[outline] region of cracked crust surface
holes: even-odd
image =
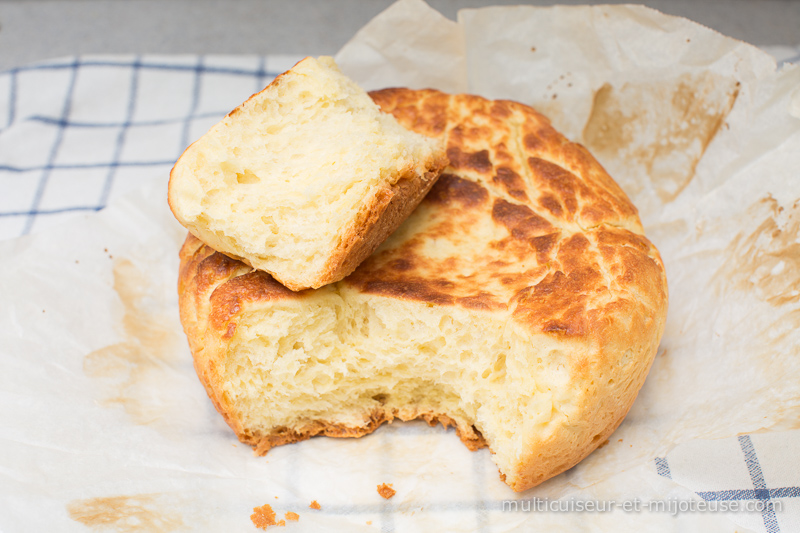
[[[346,423],[323,415],[288,426],[254,430],[243,423],[235,405],[224,390],[226,356],[247,314],[289,303],[299,309],[310,308],[316,299],[330,294],[347,302],[368,301],[373,308],[397,309],[486,324],[483,334],[511,346],[502,356],[502,388],[517,394],[521,405],[543,395],[552,400],[553,415],[539,429],[519,428],[513,438],[521,451],[501,467],[501,477],[515,490],[525,490],[571,467],[605,441],[627,414],[648,372],[663,331],[667,307],[667,283],[659,253],[644,235],[634,205],[589,153],[556,132],[546,118],[522,104],[424,90],[391,89],[370,93],[374,100],[409,129],[445,140],[450,165],[410,217],[344,281],[318,289],[293,293],[265,274],[221,255],[190,236],[182,249],[180,283],[181,313],[199,375],[213,402],[239,437],[262,453],[274,446],[319,435],[343,437],[366,435],[384,422],[420,418],[455,425],[460,437],[472,450],[486,444],[496,453],[505,445],[486,420],[416,404],[402,409],[377,406]],[[435,352],[417,355],[445,368],[444,356]],[[476,378],[477,388],[494,386],[489,370]],[[498,369],[501,353],[487,363]],[[521,342],[506,340],[512,331]]]

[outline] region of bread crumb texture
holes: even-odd
[[[262,506],[254,508],[250,518],[256,528],[265,530],[268,526],[276,525],[276,515],[269,503]]]
[[[396,490],[392,489],[392,484],[383,483],[383,484],[377,486],[377,492],[385,499],[390,499],[396,494]]]
[[[271,274],[293,290],[318,286],[343,278],[407,216],[447,162],[442,142],[402,127],[391,114],[384,113],[358,85],[341,73],[331,57],[311,58],[304,59],[229,114],[185,151],[171,171],[168,200],[177,220],[207,244]],[[360,257],[342,274],[339,267],[348,260],[351,251]],[[390,204],[395,195],[404,200]]]
[[[269,276],[219,253],[190,235],[181,252],[180,295],[181,315],[199,376],[213,402],[240,439],[265,454],[272,447],[319,435],[357,438],[392,420],[420,419],[453,427],[470,450],[488,445],[504,481],[515,490],[522,491],[568,469],[606,441],[628,412],[649,370],[664,327],[667,305],[666,277],[659,253],[644,235],[635,207],[592,156],[556,132],[546,118],[523,104],[424,90],[391,89],[371,94],[376,101],[409,129],[444,139],[450,164],[417,209],[355,272],[344,280],[315,290],[292,292]]]
[[[298,521],[300,516],[296,513],[290,511],[285,513],[285,519],[291,521]]]
[[[310,503],[309,508],[317,510],[321,509],[321,507],[319,503],[315,500]]]

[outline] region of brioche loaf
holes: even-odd
[[[177,219],[195,235],[219,251],[269,273],[292,290],[314,288],[342,279],[372,252],[412,211],[435,181],[446,162],[442,142],[402,128],[392,116],[381,112],[367,94],[339,71],[331,57],[306,58],[241,105],[186,150],[172,169],[169,186],[169,204]]]
[[[659,253],[644,235],[635,207],[591,155],[556,132],[545,118],[522,104],[438,92],[393,89],[371,93],[374,100],[410,129],[445,140],[450,164],[423,202],[389,239],[345,280],[313,291],[291,292],[269,276],[217,252],[190,235],[181,250],[180,310],[199,376],[215,406],[241,440],[262,454],[275,446],[317,436],[352,437],[370,433],[383,422],[419,418],[452,426],[471,450],[488,444],[505,482],[514,490],[523,491],[575,465],[610,436],[631,407],[653,360],[664,326],[667,307],[666,277]]]

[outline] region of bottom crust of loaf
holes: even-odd
[[[395,419],[403,421],[423,420],[431,426],[441,423],[445,428],[454,427],[457,435],[470,451],[475,451],[488,445],[481,434],[474,426],[465,424],[459,423],[448,415],[428,410],[404,409],[375,409],[368,413],[364,418],[366,422],[363,426],[351,426],[320,420],[310,421],[292,428],[286,427],[277,428],[265,434],[253,434],[246,432],[238,434],[240,441],[253,447],[256,454],[262,456],[274,447],[301,441],[320,435],[337,438],[354,438],[363,436],[373,432],[384,423],[392,423]]]

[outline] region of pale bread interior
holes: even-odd
[[[172,171],[169,194],[170,204],[179,221],[208,245],[270,273],[294,290],[318,284],[306,283],[332,267],[326,263],[341,247],[349,231],[367,216],[362,212],[376,189],[392,185],[401,179],[422,178],[444,160],[441,142],[407,130],[390,115],[382,112],[364,91],[339,71],[331,57],[306,58],[235,110],[188,149]]]
[[[281,428],[299,429],[317,422],[351,428],[367,428],[374,411],[388,412],[401,419],[414,419],[426,414],[445,415],[454,421],[462,436],[477,429],[493,452],[496,464],[513,486],[520,482],[515,478],[532,445],[542,442],[571,418],[580,419],[579,406],[587,399],[569,386],[573,365],[569,360],[582,348],[541,336],[533,340],[505,317],[456,308],[444,315],[440,308],[414,302],[364,295],[340,283],[302,298],[273,301],[265,305],[253,304],[239,318],[235,333],[228,346],[221,386],[231,414],[255,437],[272,434]],[[601,369],[596,380],[605,378]]]

